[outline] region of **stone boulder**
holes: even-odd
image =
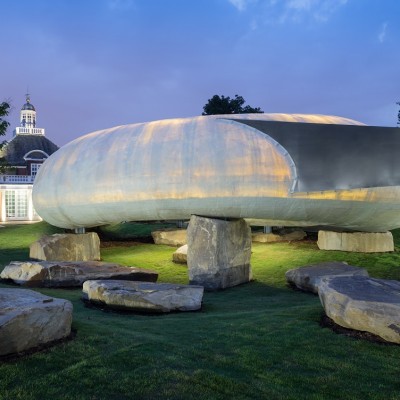
[[[56,234],[49,236],[44,236],[39,240],[31,244],[30,249],[30,258],[39,260],[50,261],[83,261],[100,260],[100,241],[97,233],[93,232],[82,234]]]
[[[83,285],[83,297],[91,302],[96,303],[104,304],[111,308],[129,310],[150,313],[165,313],[173,311],[190,311],[199,310],[201,307],[204,288],[200,286],[194,286],[163,283],[137,282],[114,280],[104,281],[100,280],[94,281],[86,281]]]
[[[94,261],[78,262],[50,262],[46,261],[38,262],[31,261],[29,262],[12,262],[4,268],[0,275],[0,279],[11,280],[15,283],[32,287],[73,287],[82,286],[84,281],[96,279],[114,279],[156,282],[159,274],[155,271],[132,267],[128,267],[117,264]]]
[[[177,247],[183,245],[187,243],[187,234],[186,229],[179,229],[173,230],[168,229],[164,230],[154,231],[151,234],[155,244],[159,244]]]
[[[222,289],[238,285],[242,283],[249,282],[252,278],[250,262],[251,252],[251,231],[249,225],[242,219],[228,221],[220,219],[200,217],[193,215],[190,220],[188,231],[188,247],[187,258],[189,278],[191,284],[204,286],[206,290],[213,290]]]
[[[351,252],[371,253],[378,252],[390,252],[394,251],[394,244],[393,237],[391,232],[378,233],[362,232],[344,232],[322,231],[318,231],[318,240],[317,244],[320,250],[335,250]]]
[[[351,277],[352,276],[364,276],[368,277],[368,272],[363,268],[349,265],[343,262],[324,262],[318,264],[296,268],[287,271],[285,275],[288,283],[304,291],[309,291],[318,294],[318,288],[323,280],[329,278],[339,276]]]
[[[16,289],[0,288],[0,356],[21,352],[70,336],[71,328],[73,306],[71,302],[67,300],[49,297],[31,290],[23,289]]]
[[[339,277],[328,279],[322,282],[319,288],[319,296],[327,316],[340,326],[360,331],[369,332],[378,336],[387,341],[400,344],[400,282],[396,281],[382,280],[359,276],[356,276],[351,278]]]
[[[292,241],[298,241],[303,239],[308,235],[302,230],[294,230],[290,232],[276,233],[256,233],[252,234],[252,242],[267,243],[277,242]]]
[[[172,258],[173,262],[183,264],[187,264],[187,256],[188,246],[187,244],[180,247],[173,253],[173,257]]]

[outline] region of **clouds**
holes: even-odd
[[[248,0],[228,0],[230,4],[236,8],[239,12],[243,12],[251,7],[256,8],[260,15],[262,17],[267,20],[283,23],[288,22],[300,22],[307,17],[319,22],[325,22],[341,7],[347,4],[349,0],[270,0],[266,1]],[[265,18],[269,16],[273,18]]]
[[[254,2],[254,0],[228,0],[237,10],[241,12],[245,10],[247,7],[249,3]]]
[[[378,35],[378,40],[381,44],[382,43],[385,41],[387,31],[388,23],[386,22],[384,22],[381,27],[380,31]]]
[[[320,22],[326,22],[339,8],[345,6],[349,0],[285,0],[280,20],[282,22],[290,21],[301,22],[306,18],[310,18],[315,21]]]

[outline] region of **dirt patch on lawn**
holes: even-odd
[[[395,343],[389,342],[378,336],[368,332],[361,331],[345,328],[337,324],[331,319],[324,314],[321,318],[320,322],[320,326],[330,329],[336,333],[339,334],[355,338],[360,340],[364,340],[385,345],[391,345],[400,346],[400,345]]]

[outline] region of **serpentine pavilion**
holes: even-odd
[[[30,99],[30,95],[26,94],[26,102],[22,107],[20,113],[20,126],[16,127],[13,132],[13,137],[0,152],[0,158],[4,158],[6,164],[6,168],[0,176],[0,222],[23,221],[39,221],[41,219],[34,209],[32,201],[32,189],[37,172],[45,160],[53,153],[58,150],[58,146],[48,139],[45,135],[45,128],[37,128],[37,119],[36,110]]]

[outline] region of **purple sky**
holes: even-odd
[[[18,124],[20,107],[24,104],[27,87],[38,113],[38,127],[46,128],[46,136],[60,146],[85,133],[118,125],[168,118],[200,115],[204,104],[214,94],[229,96],[242,95],[250,106],[262,108],[265,112],[314,113],[344,116],[372,125],[395,126],[397,121],[396,101],[400,101],[400,0],[78,0],[0,0],[1,25],[0,100],[11,100],[13,107],[7,139],[11,138],[12,129]]]

